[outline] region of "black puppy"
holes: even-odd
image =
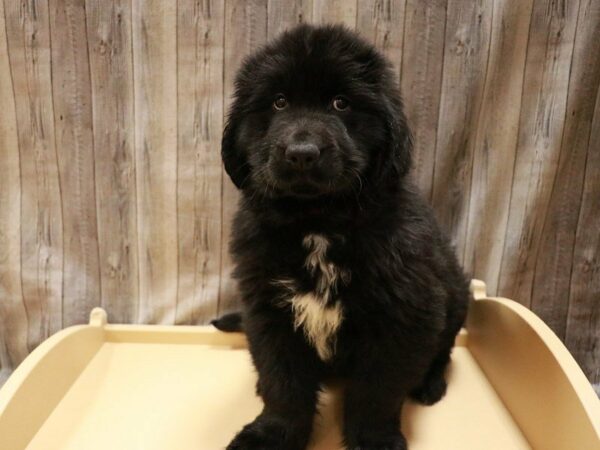
[[[242,194],[233,229],[231,247],[244,306],[243,323],[259,378],[257,390],[264,400],[264,411],[235,437],[228,449],[303,449],[308,443],[320,386],[325,377],[338,376],[346,378],[343,433],[348,449],[406,449],[399,422],[402,403],[409,397],[429,405],[439,400],[445,393],[444,373],[455,337],[465,317],[469,295],[467,282],[447,241],[438,228],[430,210],[406,177],[411,164],[411,142],[395,77],[386,58],[355,34],[340,26],[313,27],[304,25],[287,32],[246,60],[237,76],[235,94],[222,141],[222,155],[227,172]],[[223,328],[237,328],[235,315],[215,323]]]

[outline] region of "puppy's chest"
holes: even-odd
[[[304,260],[297,276],[274,280],[283,288],[285,305],[290,306],[293,314],[294,327],[302,330],[307,340],[315,349],[322,360],[326,361],[331,359],[335,353],[336,340],[337,334],[344,319],[344,311],[339,292],[350,283],[351,271],[334,262],[331,256],[334,238],[319,234],[307,234],[302,241]]]

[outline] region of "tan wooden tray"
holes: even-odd
[[[17,369],[0,391],[0,450],[32,449],[107,450],[214,450],[224,448],[237,431],[261,410],[261,400],[255,396],[255,377],[243,334],[223,334],[212,327],[117,325],[107,324],[104,310],[94,309],[89,325],[77,326],[61,331],[40,345]],[[578,366],[563,345],[544,323],[527,309],[510,300],[486,297],[484,284],[475,280],[471,285],[475,297],[465,329],[458,337],[448,375],[449,387],[445,399],[430,408],[408,403],[404,411],[403,428],[411,449],[476,450],[544,449],[587,450],[600,449],[600,402]],[[340,386],[329,386],[323,394],[321,415],[316,418],[312,449],[340,449],[339,422],[342,398]]]

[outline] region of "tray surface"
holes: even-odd
[[[68,328],[50,337],[27,357],[0,390],[0,450],[222,450],[236,433],[261,411],[261,401],[255,394],[256,377],[243,335],[222,333],[209,326],[112,325],[107,323],[105,312],[97,307],[91,314],[90,324]],[[402,429],[412,450],[508,450],[534,448],[544,450],[600,450],[600,402],[582,371],[562,343],[536,315],[514,301],[486,296],[483,282],[473,280],[471,287],[473,295],[465,330],[458,336],[447,375],[449,389],[444,399],[430,408],[408,402],[403,411]],[[320,413],[316,417],[310,449],[316,450],[341,450],[340,422],[343,399],[343,383],[326,386],[320,401]]]
[[[236,432],[261,410],[261,401],[254,395],[255,376],[247,350],[225,346],[206,345],[125,343],[106,342],[101,347],[26,448],[31,450],[136,449],[214,450],[224,448]],[[458,346],[454,351],[449,377],[448,393],[444,400],[429,408],[410,404],[405,408],[403,428],[412,449],[518,449],[529,448],[518,428],[466,348]],[[341,387],[333,386],[324,391],[320,418],[316,418],[313,449],[340,449],[339,416],[341,401]]]

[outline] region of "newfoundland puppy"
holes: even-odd
[[[464,321],[469,297],[468,284],[447,241],[438,228],[431,211],[407,177],[411,163],[411,142],[395,75],[389,62],[371,45],[343,26],[301,26],[285,33],[245,60],[236,78],[235,93],[222,140],[222,156],[227,173],[242,194],[234,221],[231,248],[243,303],[242,324],[258,376],[257,391],[265,403],[261,414],[238,433],[227,449],[304,449],[308,443],[322,381],[334,376],[345,379],[343,430],[345,445],[350,449],[405,449],[407,444],[400,430],[400,412],[408,397],[426,405],[439,401],[447,390],[444,375],[456,334]],[[236,328],[238,316],[230,315],[213,322],[220,329]]]

